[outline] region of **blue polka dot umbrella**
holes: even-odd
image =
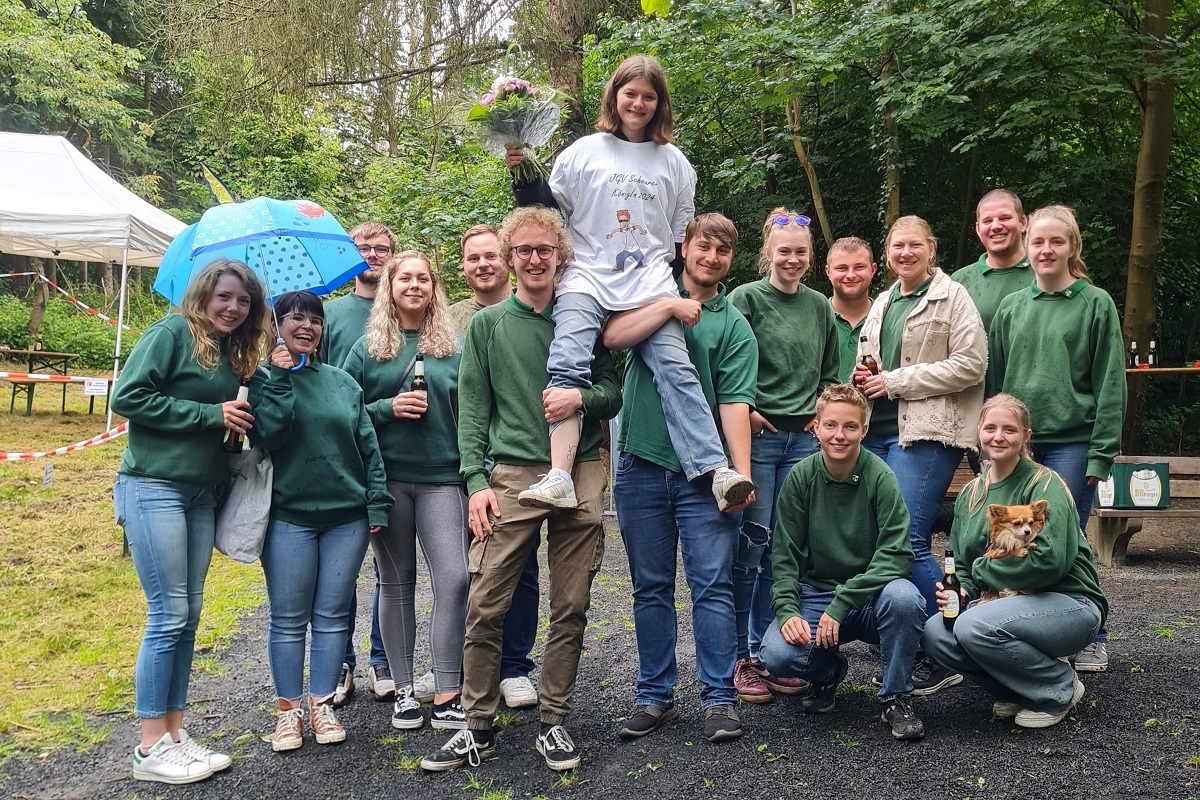
[[[353,242],[339,222],[319,204],[303,200],[278,200],[261,197],[243,202],[222,204],[208,209],[197,223],[187,228],[173,240],[162,260],[153,289],[176,305],[180,303],[189,281],[214,259],[222,257],[244,262],[262,279],[271,300],[288,291],[307,289],[325,295],[368,267]]]

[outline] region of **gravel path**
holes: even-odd
[[[990,700],[976,687],[963,684],[916,703],[929,733],[922,743],[894,742],[878,719],[878,703],[867,686],[876,667],[864,645],[849,646],[851,691],[839,697],[837,713],[814,718],[800,716],[798,698],[782,698],[763,706],[740,705],[747,735],[733,744],[711,745],[703,739],[688,618],[681,619],[679,722],[633,744],[620,741],[615,732],[631,703],[636,664],[627,567],[619,536],[610,529],[605,567],[596,581],[574,714],[568,725],[585,758],[579,771],[561,776],[548,770],[532,746],[538,723],[535,709],[521,712],[499,734],[499,757],[474,770],[427,776],[415,765],[419,757],[444,743],[447,735],[426,729],[401,735],[389,727],[389,705],[372,702],[360,677],[357,698],[339,714],[350,735],[343,746],[320,747],[308,738],[302,750],[276,755],[261,738],[272,729],[272,696],[265,652],[265,608],[248,617],[235,644],[220,655],[221,669],[192,683],[190,733],[236,756],[232,769],[201,784],[183,787],[138,783],[130,777],[129,752],[137,737],[133,717],[104,720],[114,729],[106,742],[82,753],[63,751],[39,760],[11,760],[0,774],[0,793],[13,798],[67,800],[78,798],[422,798],[648,797],[979,798],[1200,798],[1200,537],[1190,524],[1134,536],[1128,568],[1102,571],[1102,583],[1114,608],[1109,620],[1111,668],[1107,673],[1083,677],[1087,694],[1068,720],[1047,731],[1021,730],[1008,721],[990,720]],[[418,607],[428,606],[427,586],[418,586]],[[679,607],[687,609],[686,592],[680,583]]]

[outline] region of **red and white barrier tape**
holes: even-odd
[[[0,274],[0,278],[35,276],[63,295],[81,310],[99,318],[115,326],[119,324],[116,320],[84,303],[73,295],[40,273],[34,272],[21,272],[19,273],[8,273]],[[139,330],[128,325],[122,325],[123,329],[130,332],[140,334]]]
[[[51,451],[40,452],[40,451],[21,453],[5,453],[0,457],[0,461],[23,461],[32,460],[48,456],[57,456],[103,443],[123,435],[127,432],[127,422],[89,439]]]
[[[37,374],[6,372],[0,372],[0,379],[6,379],[12,381],[41,381],[55,383],[82,383],[94,380],[103,380],[112,383],[113,379],[109,377],[99,376],[100,377],[50,374]],[[5,352],[0,349],[0,357]]]

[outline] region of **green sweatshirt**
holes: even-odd
[[[995,316],[989,334],[989,396],[1004,391],[1020,399],[1029,407],[1036,445],[1089,443],[1087,476],[1104,480],[1120,450],[1122,425],[1127,403],[1122,334],[1115,304],[1105,291],[1080,278],[1062,292],[1046,293],[1034,286],[1005,298]]]
[[[839,360],[838,383],[847,383],[859,359],[859,346],[862,328],[866,319],[865,315],[855,326],[835,311],[834,316],[838,338]]]
[[[802,584],[836,594],[826,612],[840,624],[850,611],[863,609],[891,580],[910,577],[914,558],[908,531],[910,519],[895,476],[886,463],[862,447],[852,475],[843,482],[830,477],[820,451],[802,461],[789,472],[778,495],[772,559],[774,578],[772,605],[781,626],[789,617],[800,616],[800,588]]]
[[[815,414],[816,401],[824,387],[838,382],[840,358],[837,330],[832,308],[825,296],[801,284],[794,295],[783,293],[771,285],[768,277],[736,288],[729,294],[729,302],[746,317],[759,343],[759,362],[756,410],[782,431],[801,432]]]
[[[748,323],[740,312],[729,303],[722,285],[715,297],[702,303],[702,313],[698,324],[685,330],[685,338],[690,359],[697,369],[703,392],[721,431],[718,404],[744,403],[754,407],[759,359],[757,341]],[[636,350],[631,350],[626,366],[623,406],[618,437],[618,449],[649,461],[672,472],[681,473],[682,469],[669,436],[661,399],[654,385],[653,375]],[[681,289],[681,295],[687,297],[687,292]]]
[[[386,526],[393,499],[386,491],[386,475],[374,428],[364,406],[362,389],[342,370],[315,361],[296,373],[273,366],[269,372],[260,368],[252,378],[250,400],[255,418],[250,441],[271,451],[273,467],[272,518],[307,527],[334,525],[367,517],[370,525]]]
[[[997,483],[988,485],[986,471],[961,491],[955,505],[954,521],[947,545],[954,551],[957,572],[968,600],[979,597],[982,588],[1054,592],[1086,597],[1100,609],[1103,621],[1108,611],[1107,601],[1101,589],[1090,546],[1078,529],[1078,514],[1067,487],[1056,474],[1026,459],[1021,459],[1011,475]],[[1049,501],[1049,513],[1045,526],[1025,558],[986,558],[990,532],[987,508],[989,504],[1026,505],[1042,499]],[[972,498],[981,490],[984,496]]]
[[[342,367],[362,388],[367,412],[374,425],[388,480],[425,484],[460,484],[458,448],[458,375],[461,351],[444,358],[424,357],[428,410],[420,420],[400,419],[393,414],[392,399],[399,394],[410,390],[413,370],[409,367],[417,351],[418,335],[416,331],[405,331],[405,344],[391,361],[379,362],[367,354],[365,338],[360,338],[351,348]]]
[[[194,340],[182,315],[174,314],[156,322],[147,329],[133,349],[117,382],[111,401],[112,411],[129,419],[128,438],[119,469],[120,473],[210,486],[229,479],[227,457],[221,447],[226,432],[221,404],[236,399],[239,381],[230,370],[228,359],[222,354],[216,369],[209,371],[200,365],[194,357]]]
[[[326,364],[340,368],[354,343],[363,335],[374,300],[350,293],[324,303],[325,322],[320,349],[320,360]]]
[[[514,295],[503,302],[482,309],[472,318],[463,352],[458,384],[462,410],[457,443],[461,456],[461,474],[470,495],[489,486],[485,460],[514,466],[548,465],[550,460],[549,435],[541,398],[549,379],[546,363],[554,332],[553,303],[539,314]],[[614,418],[622,406],[615,368],[609,352],[597,343],[592,364],[592,387],[582,389],[584,420],[576,462],[597,461],[602,434],[600,420]]]
[[[1016,264],[1006,269],[995,269],[987,266],[985,253],[974,263],[957,269],[950,278],[964,286],[978,309],[986,332],[991,333],[991,323],[1001,303],[1008,295],[1020,290],[1027,289],[1034,279],[1028,258],[1023,258]]]

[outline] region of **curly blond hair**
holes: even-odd
[[[395,310],[392,285],[396,272],[408,261],[417,261],[424,265],[431,279],[432,297],[426,308],[422,325],[419,331],[417,347],[420,353],[436,358],[444,358],[459,351],[458,335],[448,312],[448,304],[442,283],[428,256],[418,250],[406,250],[395,255],[382,269],[377,292],[368,319],[365,334],[368,355],[379,361],[390,361],[406,346],[406,337]]]

